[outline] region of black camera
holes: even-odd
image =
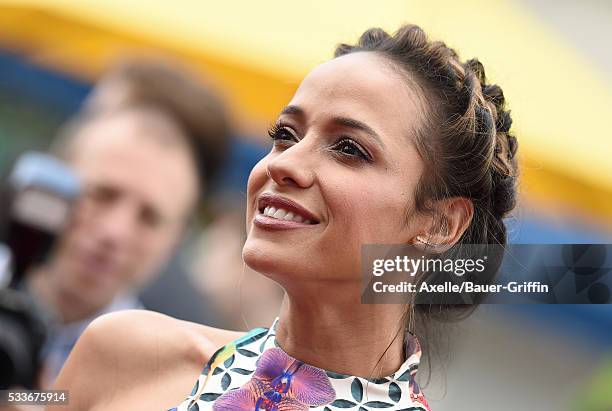
[[[80,185],[78,179],[71,169],[58,159],[42,153],[29,152],[20,156],[0,184],[0,389],[15,387],[36,388],[40,364],[40,352],[45,340],[47,329],[45,315],[33,298],[22,289],[29,268],[43,262],[53,247],[55,239],[64,229],[69,220],[71,211],[80,191]]]

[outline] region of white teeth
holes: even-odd
[[[287,213],[286,211],[282,209],[278,209],[274,214],[273,217],[279,219],[284,219],[284,218]]]
[[[270,217],[287,221],[292,221],[300,223],[311,224],[310,220],[306,219],[306,220],[300,215],[289,212],[281,208],[276,208],[272,206],[266,206],[263,211],[262,214]]]

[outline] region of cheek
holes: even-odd
[[[62,250],[57,253],[62,257],[71,256],[79,252],[80,249],[95,231],[95,219],[91,218],[90,206],[84,202],[81,202],[76,205],[72,212],[71,218],[66,226],[63,230],[58,240],[59,245],[58,250]]]
[[[175,237],[165,231],[162,233],[149,233],[146,240],[142,240],[135,243],[130,250],[129,255],[125,256],[127,258],[121,260],[123,263],[123,280],[142,282],[155,275],[163,269],[165,264],[172,254],[175,249]]]
[[[147,240],[134,241],[133,246],[135,256],[137,255],[141,256],[135,260],[141,259],[145,261],[158,261],[163,260],[166,256],[172,252],[179,234],[177,229],[169,227],[158,232],[150,233]]]
[[[266,156],[257,163],[251,171],[248,179],[247,186],[247,215],[250,219],[253,213],[254,203],[256,197],[266,183],[268,179],[267,171],[267,162],[268,156]]]
[[[371,181],[360,179],[359,184],[345,185],[335,185],[336,189],[330,191],[328,196],[327,203],[330,209],[331,222],[337,235],[342,238],[343,242],[348,240],[356,246],[360,248],[362,244],[375,243],[404,242],[403,233],[405,225],[405,211],[411,200],[410,187],[403,187],[399,184],[380,184],[379,180]]]

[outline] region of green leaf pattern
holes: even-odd
[[[388,377],[371,379],[342,374],[330,371],[325,371],[336,393],[336,399],[330,404],[320,407],[312,407],[311,410],[327,411],[348,410],[363,411],[382,410],[405,411],[431,411],[424,399],[417,401],[411,398],[411,390],[420,357],[420,352],[411,354],[398,371]],[[205,411],[211,411],[215,400],[226,391],[239,388],[249,381],[263,352],[271,347],[278,347],[275,337],[276,327],[278,323],[278,317],[269,329],[254,329],[236,347],[235,353],[213,371],[208,381],[205,381],[211,364],[207,364],[187,399],[173,410],[184,411],[198,410]],[[202,384],[207,384],[198,398],[193,398]]]

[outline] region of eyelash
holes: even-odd
[[[338,147],[342,145],[349,145],[360,153],[358,154],[353,154],[345,153],[341,151],[336,152],[347,158],[363,160],[363,161],[372,162],[371,156],[360,145],[350,138],[341,136],[331,148]],[[276,146],[277,141],[283,141],[296,140],[296,136],[290,132],[288,127],[277,123],[269,127],[268,134]],[[290,138],[282,138],[280,137],[282,133],[288,134]]]
[[[279,138],[279,135],[283,132],[287,133],[292,137],[290,138],[295,140],[295,136],[291,133],[288,130],[288,128],[278,123],[276,123],[269,128],[268,133],[268,134],[273,141],[280,140],[290,140],[288,139]]]

